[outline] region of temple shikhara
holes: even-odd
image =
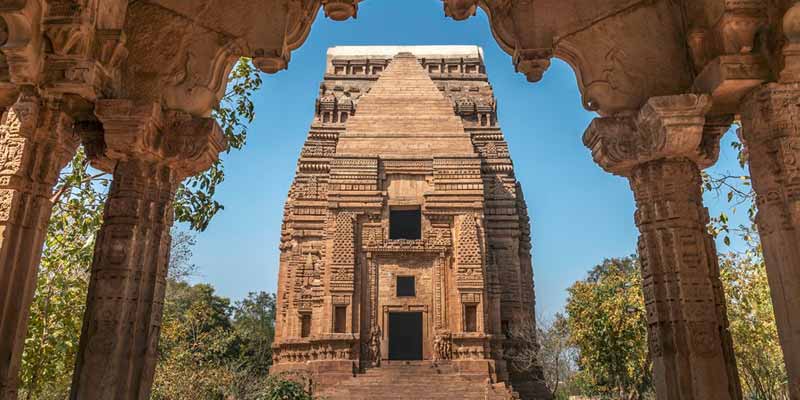
[[[484,398],[487,392],[508,399],[508,383],[530,400],[547,391],[535,374],[515,374],[503,354],[513,346],[504,335],[525,325],[530,332],[535,324],[530,228],[521,188],[515,177],[508,147],[498,123],[496,101],[487,78],[481,49],[475,46],[366,46],[330,48],[313,122],[298,163],[297,174],[289,193],[282,232],[277,320],[273,373],[294,370],[311,372],[319,391],[331,399],[366,399],[400,389],[395,382],[400,376],[425,380],[437,374],[443,383],[424,385],[427,398]]]

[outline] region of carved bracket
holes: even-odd
[[[663,158],[685,157],[694,160],[703,167],[709,166],[714,160],[709,160],[709,151],[703,149],[706,114],[711,106],[709,95],[686,95],[668,96],[651,98],[635,117],[616,117],[598,118],[593,121],[585,133],[583,139],[585,145],[591,150],[593,158],[604,170],[618,175],[627,176],[633,167],[646,162]]]
[[[95,114],[103,125],[102,147],[105,152],[93,161],[98,168],[110,171],[118,160],[141,159],[154,163],[167,165],[174,170],[181,179],[198,173],[210,167],[218,158],[218,154],[226,148],[226,143],[218,124],[211,118],[194,117],[184,112],[172,110],[163,111],[159,103],[135,103],[129,100],[100,100],[96,103]]]
[[[545,72],[549,67],[551,63],[550,59],[553,57],[553,50],[549,48],[541,49],[516,49],[513,56],[513,61],[516,71],[524,74],[529,82],[537,82],[541,80]]]
[[[348,19],[357,17],[358,6],[359,0],[323,0],[324,12],[327,17],[335,21],[343,21]]]
[[[476,15],[476,11],[478,6],[478,0],[442,0],[443,2],[445,15],[452,18],[457,21],[465,20],[472,16]]]

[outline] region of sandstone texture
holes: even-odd
[[[539,375],[521,375],[505,362],[513,347],[502,333],[530,316],[533,305],[526,209],[496,118],[496,104],[486,77],[480,48],[472,46],[357,46],[331,48],[313,122],[287,203],[281,246],[280,313],[275,369],[311,371],[320,386],[396,383],[406,385],[422,374],[486,377],[486,387],[531,398],[542,396]],[[360,0],[2,0],[0,10],[0,400],[16,400],[27,322],[58,173],[82,144],[93,166],[114,175],[96,246],[90,288],[71,399],[149,399],[157,354],[175,191],[179,181],[210,166],[227,145],[211,112],[225,94],[229,73],[240,57],[249,57],[258,69],[273,74],[289,67],[292,52],[304,43],[318,14],[337,21],[371,17],[359,8]],[[704,228],[708,216],[700,193],[700,171],[716,162],[721,137],[737,119],[757,198],[758,224],[792,400],[800,399],[800,147],[800,2],[789,0],[442,0],[444,15],[460,21],[484,12],[495,41],[529,83],[541,80],[554,57],[567,62],[574,71],[583,106],[598,114],[582,139],[602,169],[628,179],[637,207],[634,221],[641,233],[638,245],[658,400],[737,400],[741,398],[713,241]],[[392,216],[411,223],[408,239],[392,239]],[[421,364],[402,366],[383,362],[405,350]],[[422,331],[422,338],[391,328],[391,321]],[[530,134],[542,140],[557,132],[538,132],[533,121]],[[414,296],[392,296],[407,289],[413,277]],[[408,340],[409,346],[397,348],[392,335]],[[413,1],[396,1],[395,7],[416,7]]]
[[[329,50],[328,65],[317,102],[316,116],[298,162],[297,174],[286,204],[282,236],[274,373],[300,370],[313,374],[317,390],[332,399],[383,397],[405,393],[433,399],[463,393],[466,398],[484,398],[488,389],[510,397],[513,384],[536,393],[523,393],[523,399],[548,398],[540,376],[513,372],[503,354],[513,346],[504,334],[518,325],[535,326],[529,224],[526,207],[496,115],[496,105],[479,47],[408,46],[404,47],[337,47]],[[393,353],[392,317],[396,313],[419,314],[420,352],[405,366]],[[394,211],[418,211],[413,218],[420,228],[417,237],[393,237]],[[398,296],[399,277],[413,278],[414,296]]]

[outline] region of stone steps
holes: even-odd
[[[491,385],[485,376],[459,374],[450,363],[416,362],[384,362],[381,367],[369,369],[364,373],[339,383],[329,389],[317,394],[320,399],[333,400],[371,400],[375,399],[388,400],[453,400],[457,399],[470,400],[501,400],[512,399],[510,391],[503,385]]]

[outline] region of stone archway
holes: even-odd
[[[207,117],[225,89],[227,75],[238,56],[250,56],[264,72],[275,72],[287,66],[292,51],[303,43],[320,7],[335,21],[356,16],[359,0],[152,0],[132,2],[121,0],[20,0],[1,4],[0,106],[5,110],[0,139],[0,380],[0,399],[16,399],[17,374],[49,206],[48,196],[58,170],[70,159],[79,141],[86,145],[95,166],[114,174],[105,223],[98,239],[84,333],[72,398],[147,398],[151,382],[159,328],[172,195],[177,181],[209,165],[224,147],[217,124]],[[723,294],[718,283],[716,253],[703,225],[707,216],[699,196],[698,170],[716,161],[719,138],[737,114],[741,116],[760,213],[758,218],[792,398],[800,398],[800,337],[794,310],[800,295],[800,225],[796,159],[800,152],[797,101],[800,91],[800,7],[793,0],[516,0],[444,0],[445,13],[456,19],[468,18],[479,7],[488,14],[494,38],[531,82],[540,79],[553,56],[567,61],[574,68],[585,107],[600,113],[583,138],[601,168],[629,178],[636,199],[651,348],[656,358],[657,393],[660,399],[736,398],[740,397],[726,326]],[[135,302],[115,300],[105,294],[116,287],[146,294]],[[127,354],[131,357],[103,358],[101,354]],[[136,329],[121,328],[131,322]]]

